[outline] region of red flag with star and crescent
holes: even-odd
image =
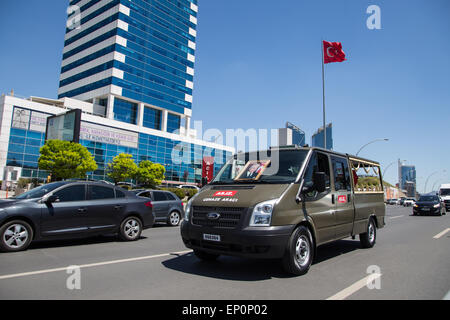
[[[340,62],[347,61],[346,56],[342,48],[342,44],[339,42],[333,42],[323,41],[323,45],[324,63],[327,64],[327,63]]]

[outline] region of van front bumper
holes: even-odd
[[[249,227],[242,229],[220,229],[194,225],[184,220],[181,225],[181,233],[182,239],[186,247],[195,250],[200,250],[214,254],[253,258],[275,259],[283,257],[290,237],[296,225],[265,227]],[[220,236],[220,242],[204,241],[204,234]]]

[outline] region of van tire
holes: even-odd
[[[304,226],[300,226],[295,229],[290,238],[282,262],[284,269],[287,273],[299,276],[307,273],[309,269],[312,264],[314,257],[314,251],[315,246],[313,238],[308,228]]]
[[[361,244],[363,248],[371,248],[375,245],[376,241],[376,232],[377,234],[376,225],[374,220],[371,216],[368,223],[366,232],[364,233],[359,234]]]
[[[208,253],[204,251],[200,250],[194,250],[194,252],[195,256],[201,260],[206,261],[213,261],[217,260],[217,259],[220,255]]]

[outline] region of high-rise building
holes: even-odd
[[[312,141],[311,146],[316,147],[324,148],[324,128],[322,127],[318,129],[318,130],[312,137]],[[326,126],[326,145],[327,143],[326,149],[331,150],[333,150],[332,126],[332,122]]]
[[[403,162],[399,160],[398,162],[399,182],[399,188],[406,191],[408,196],[413,197],[415,196],[416,192],[416,170],[414,165],[407,165],[403,164]]]
[[[188,130],[190,126],[196,42],[197,0],[71,0],[72,12],[79,15],[79,19],[69,16],[64,45],[58,98],[68,97],[93,103],[95,113],[108,118],[153,129],[173,132],[180,129],[182,122]]]
[[[0,97],[0,175],[17,178],[22,177],[33,177],[46,178],[48,173],[38,169],[39,148],[45,143],[47,118],[75,109],[82,110],[77,139],[93,154],[98,166],[97,170],[88,174],[88,178],[99,180],[108,179],[107,166],[119,153],[131,154],[136,163],[147,160],[166,166],[166,183],[200,183],[202,179],[202,162],[205,157],[214,157],[214,172],[234,153],[234,148],[201,140],[201,133],[190,128],[192,112],[197,13],[197,0],[71,0],[66,31],[58,95],[58,99],[37,98],[21,99],[12,94]]]
[[[303,146],[306,144],[305,137],[305,132],[298,127],[287,121],[286,128],[284,128],[278,129],[278,145],[281,146],[288,146],[292,145]]]

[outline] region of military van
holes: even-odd
[[[295,147],[275,148],[261,152],[240,153],[232,157],[221,169],[211,183],[204,187],[186,206],[185,218],[181,226],[181,235],[185,246],[194,250],[195,255],[201,260],[215,260],[221,255],[226,255],[253,258],[281,259],[286,272],[300,276],[309,270],[319,246],[337,240],[358,235],[363,248],[370,248],[375,245],[377,229],[385,226],[385,208],[382,178],[379,163],[358,157],[317,148],[301,148]]]

